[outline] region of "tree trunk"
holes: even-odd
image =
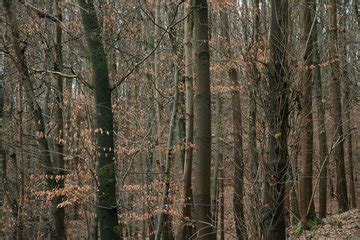
[[[351,208],[356,208],[356,199],[354,179],[353,159],[352,144],[351,121],[351,99],[350,94],[351,82],[349,78],[349,73],[348,68],[349,64],[348,60],[347,41],[346,37],[347,17],[346,9],[348,5],[348,1],[341,1],[342,5],[341,10],[342,17],[339,22],[341,35],[340,34],[341,40],[340,45],[343,79],[343,95],[344,121],[345,135],[347,135],[345,140],[347,149],[346,153],[347,155],[348,168],[349,188],[349,203]]]
[[[163,154],[161,144],[161,125],[162,121],[161,112],[162,111],[160,101],[160,96],[159,91],[161,91],[161,87],[159,82],[160,72],[160,52],[159,50],[155,50],[154,57],[154,85],[155,89],[154,90],[154,100],[156,120],[155,142],[157,150],[155,154],[155,157],[156,161],[160,167],[163,165]],[[155,30],[154,28],[155,35],[155,39],[154,46],[156,46],[157,42],[160,37],[160,27],[159,27],[161,23],[160,20],[160,6],[161,0],[155,0]]]
[[[252,222],[253,230],[254,237],[259,238],[261,237],[260,234],[259,224],[260,220],[258,215],[261,202],[260,201],[260,193],[259,179],[260,181],[259,172],[259,158],[257,144],[257,129],[256,125],[257,121],[257,93],[259,84],[261,80],[261,72],[257,69],[256,62],[258,53],[255,49],[255,58],[252,64],[252,77],[253,79],[249,91],[250,96],[249,99],[249,155],[251,163],[251,171],[252,191],[250,192],[251,198],[251,211],[253,212],[251,222]],[[254,0],[253,3],[254,24],[253,27],[253,44],[257,50],[260,46],[259,36],[260,34],[260,22],[259,13],[260,9],[259,4],[259,0]]]
[[[55,175],[63,177],[58,181],[56,183],[56,188],[63,188],[65,179],[63,178],[65,174],[64,167],[64,156],[63,135],[64,131],[63,122],[63,79],[60,75],[56,75],[56,80],[55,92],[54,115],[55,126],[54,133],[54,146],[55,158],[54,165],[57,169]],[[52,210],[54,213],[55,234],[54,239],[66,239],[65,224],[65,208],[58,208],[57,205],[63,201],[63,196],[58,196],[53,200]],[[59,23],[56,23],[56,31],[55,44],[54,48],[55,50],[55,54],[54,71],[61,72],[63,63],[62,48],[62,29]],[[57,0],[55,3],[55,9],[57,17],[61,22],[62,19],[62,10],[61,8],[62,0]]]
[[[268,100],[268,110],[267,115],[269,130],[268,145],[269,149],[265,172],[265,204],[264,208],[262,226],[265,239],[275,239],[279,240],[286,239],[284,208],[286,175],[288,166],[287,137],[288,133],[288,97],[287,62],[286,57],[287,53],[286,49],[288,36],[287,37],[288,28],[287,24],[288,20],[288,0],[271,0],[271,15],[270,38],[270,60],[268,64],[268,79],[269,83]]]
[[[173,101],[174,101],[171,116],[168,136],[167,149],[164,177],[164,186],[162,200],[161,211],[159,215],[155,238],[156,240],[160,240],[162,234],[164,239],[168,239],[170,240],[174,238],[171,228],[172,230],[171,216],[169,212],[170,202],[169,197],[170,191],[171,167],[173,159],[174,135],[174,130],[175,132],[177,114],[179,102],[179,91],[178,87],[179,83],[179,70],[177,65],[175,62],[174,67],[174,89],[175,89]]]
[[[194,158],[196,161],[194,167],[195,172],[194,189],[194,194],[195,216],[197,231],[197,239],[213,239],[213,232],[211,214],[211,199],[210,195],[211,173],[211,110],[210,87],[210,60],[208,34],[209,34],[208,17],[208,7],[207,0],[196,0],[194,4],[194,32],[195,54],[194,58],[195,64],[195,87],[194,110]]]
[[[299,178],[300,182],[300,206],[301,222],[306,228],[308,224],[315,216],[315,208],[313,198],[313,190],[312,186],[313,174],[313,130],[312,107],[312,70],[311,66],[313,62],[313,36],[312,32],[313,14],[313,0],[303,0],[301,3],[301,36],[302,43],[305,48],[304,50],[302,74],[300,84],[300,142],[300,174]]]
[[[329,49],[331,62],[331,72],[332,78],[330,84],[330,93],[332,106],[331,117],[332,128],[334,132],[333,149],[333,156],[336,167],[337,180],[336,187],[336,192],[339,211],[342,212],[347,211],[349,208],[347,192],[347,187],[345,171],[344,158],[344,149],[343,128],[341,114],[342,110],[341,103],[340,80],[341,79],[340,72],[340,63],[339,55],[337,49],[338,45],[337,40],[337,0],[328,0],[328,15],[329,23],[330,45]]]
[[[101,37],[101,31],[94,4],[92,0],[80,0],[82,22],[84,27],[86,39],[88,46],[93,72],[93,82],[95,90],[96,118],[96,126],[98,150],[98,162],[97,171],[99,186],[99,192],[97,201],[98,207],[97,211],[100,227],[100,233],[101,239],[122,239],[122,231],[121,224],[118,223],[116,193],[116,184],[114,154],[113,111],[112,113],[111,92],[109,82],[109,76],[106,56]]]
[[[5,61],[4,57],[4,53],[0,53],[0,65],[3,67],[0,67],[0,137],[0,189],[0,206],[3,207],[4,205],[6,189],[5,187],[6,181],[6,175],[5,177],[6,169],[6,153],[3,144],[4,139],[3,138],[5,134],[2,133],[4,133],[3,124],[5,116],[4,115],[4,102],[5,98],[4,75],[5,77],[4,69]],[[0,235],[4,236],[4,232],[2,227],[0,230]],[[1,215],[1,220],[3,220],[3,218]]]
[[[320,163],[319,198],[319,218],[325,218],[327,210],[327,180],[328,158],[328,150],[326,133],[325,122],[325,109],[323,99],[322,90],[321,73],[321,69],[319,64],[321,63],[320,56],[320,52],[318,44],[318,22],[319,21],[315,20],[314,27],[314,61],[315,65],[314,86],[316,99],[317,117],[317,131],[319,146]],[[316,12],[316,9],[313,10]]]
[[[224,190],[224,163],[222,160],[221,164],[219,176],[219,215],[220,221],[219,219],[220,235],[220,240],[225,240],[225,212],[224,197],[225,199]]]
[[[221,118],[222,112],[222,102],[221,97],[218,93],[216,96],[216,104],[215,108],[216,116],[216,123],[215,144],[216,146],[214,170],[212,186],[211,193],[212,204],[211,205],[211,210],[215,235],[217,235],[217,225],[218,211],[217,213],[218,208],[219,190],[219,185],[218,183],[220,163],[221,163],[223,157],[222,150],[222,140],[223,136],[222,131],[222,116]]]
[[[247,236],[245,223],[243,201],[244,175],[243,151],[242,130],[241,105],[240,92],[240,87],[238,81],[238,74],[235,68],[229,67],[228,73],[230,81],[232,88],[231,103],[232,107],[232,117],[234,140],[233,152],[234,156],[234,198],[233,196],[234,211],[235,225],[237,237],[239,239],[246,239],[246,235]],[[222,23],[221,35],[225,38],[226,44],[226,50],[225,48],[226,56],[229,66],[231,66],[232,53],[231,48],[230,36],[229,31],[230,31],[227,13],[224,11],[220,11]]]
[[[188,2],[185,2],[185,10],[184,15],[189,17],[185,18],[184,29],[184,33],[185,77],[185,121],[186,131],[184,168],[183,183],[184,204],[182,210],[182,220],[179,231],[178,239],[184,240],[189,239],[192,234],[192,229],[193,229],[191,221],[192,217],[191,215],[192,193],[192,171],[193,149],[193,129],[194,131],[193,122],[194,115],[193,102],[194,95],[193,86],[193,79],[192,56],[193,49],[192,48],[193,26],[192,1]]]
[[[246,239],[247,237],[244,213],[243,197],[244,185],[244,170],[243,153],[242,130],[241,105],[240,99],[239,86],[237,78],[237,72],[233,67],[229,71],[229,76],[232,87],[233,87],[231,101],[232,107],[232,111],[234,138],[234,163],[235,167],[234,174],[234,198],[233,196],[234,211],[235,225],[237,237],[239,239]]]

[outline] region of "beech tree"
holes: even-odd
[[[114,162],[114,141],[112,104],[107,61],[105,52],[102,41],[101,30],[93,1],[80,0],[82,22],[84,27],[86,40],[87,41],[93,73],[93,81],[95,92],[96,116],[97,139],[98,145],[98,158],[97,175],[98,179],[97,208],[97,212],[99,220],[101,239],[122,239],[122,233],[121,224],[118,223],[116,188],[116,176]]]
[[[210,59],[208,37],[209,32],[208,13],[208,5],[207,0],[198,0],[194,2],[193,10],[194,16],[194,72],[195,70],[194,87],[195,92],[194,99],[194,172],[195,176],[194,183],[194,203],[195,207],[196,233],[198,239],[208,239],[214,234],[212,225],[211,214],[211,198],[210,194],[211,162],[211,110],[210,87]]]

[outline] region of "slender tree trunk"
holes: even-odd
[[[20,157],[19,168],[19,197],[18,197],[17,228],[16,232],[17,234],[17,240],[21,240],[24,239],[23,232],[24,225],[23,222],[23,212],[25,197],[25,166],[24,161],[23,140],[23,108],[24,110],[23,103],[23,90],[22,81],[20,81],[19,88],[19,153]]]
[[[251,163],[251,171],[252,191],[250,192],[251,196],[251,211],[253,211],[252,217],[251,221],[254,229],[253,236],[260,239],[260,228],[259,230],[260,222],[259,216],[260,198],[260,189],[259,182],[260,178],[259,173],[259,160],[257,144],[257,129],[256,125],[257,121],[257,92],[259,84],[261,80],[261,75],[260,71],[256,68],[256,62],[258,53],[255,49],[255,60],[252,64],[252,77],[253,79],[249,91],[250,96],[249,101],[249,155]],[[253,16],[254,20],[253,29],[253,44],[257,50],[260,46],[259,36],[260,34],[260,22],[259,13],[260,9],[259,4],[259,0],[253,0]]]
[[[232,108],[233,127],[234,135],[234,163],[235,167],[234,174],[234,195],[233,200],[234,208],[235,226],[238,239],[246,239],[247,234],[246,229],[244,213],[244,207],[243,203],[244,195],[244,170],[243,153],[242,130],[241,106],[240,97],[239,86],[237,78],[237,72],[233,67],[229,71],[229,76],[232,87],[233,87],[231,100]]]
[[[98,148],[98,162],[97,171],[99,186],[99,192],[97,202],[97,209],[100,227],[100,233],[101,239],[122,239],[122,231],[121,224],[118,223],[116,193],[116,184],[114,154],[113,111],[112,113],[111,92],[109,82],[109,78],[106,54],[103,45],[101,35],[101,31],[94,4],[92,0],[79,0],[81,8],[82,23],[84,27],[86,39],[88,46],[93,72],[93,81],[95,89],[96,117],[97,140]]]
[[[210,60],[208,34],[209,34],[208,17],[208,5],[207,0],[196,0],[194,4],[194,34],[195,52],[194,56],[195,64],[195,87],[194,110],[194,157],[195,161],[194,170],[195,170],[194,189],[195,216],[197,231],[197,239],[212,239],[214,234],[212,225],[211,212],[210,182],[211,176],[211,110],[210,87]]]
[[[57,176],[61,176],[60,180],[56,182],[56,188],[63,188],[65,179],[64,178],[65,173],[64,168],[64,156],[63,135],[64,131],[63,122],[63,78],[59,75],[56,76],[55,99],[54,108],[55,128],[54,135],[55,137],[54,142],[54,146],[55,158],[54,165],[57,169],[55,173]],[[66,239],[65,224],[65,208],[58,208],[57,205],[63,201],[63,196],[58,196],[53,200],[52,210],[54,213],[55,218],[54,221],[55,236],[52,237],[55,239]],[[62,48],[62,29],[59,23],[56,23],[56,28],[55,47],[54,45],[55,52],[55,56],[54,71],[61,72],[63,63]],[[55,9],[57,17],[61,22],[62,19],[62,10],[61,8],[62,0],[57,0],[55,3]]]
[[[160,240],[162,234],[164,239],[168,239],[170,240],[174,238],[172,231],[171,215],[169,213],[170,199],[169,201],[170,188],[171,170],[172,160],[173,162],[174,133],[176,125],[176,120],[179,102],[179,91],[178,87],[179,83],[179,72],[177,64],[175,62],[174,67],[174,87],[175,91],[174,94],[174,100],[171,116],[169,129],[167,146],[167,150],[165,166],[164,179],[164,183],[163,196],[161,208],[162,210],[158,217],[158,221],[155,238],[156,240]]]
[[[155,85],[154,94],[154,100],[156,120],[155,143],[158,150],[156,151],[155,158],[157,162],[160,167],[163,165],[163,153],[161,149],[161,125],[162,121],[161,112],[162,111],[160,101],[160,96],[159,91],[161,91],[161,87],[159,82],[160,72],[160,51],[157,49],[154,54],[154,87]],[[160,6],[161,0],[155,0],[155,27],[154,31],[155,35],[155,39],[154,46],[156,45],[158,40],[160,36],[160,30],[159,26],[161,25],[160,8]]]
[[[288,36],[287,37],[288,28],[287,24],[288,20],[288,0],[271,0],[271,15],[270,38],[270,60],[268,64],[268,79],[269,83],[268,100],[268,110],[267,115],[269,130],[268,157],[265,172],[265,206],[264,208],[262,226],[265,239],[275,239],[279,240],[286,239],[284,208],[286,175],[288,166],[287,137],[288,129],[288,98],[287,61],[286,57],[287,53],[286,49]]]
[[[348,60],[347,41],[346,36],[347,20],[347,16],[346,9],[348,5],[348,1],[341,1],[341,11],[342,17],[339,22],[340,27],[341,39],[340,45],[341,55],[342,70],[343,76],[342,80],[343,84],[343,93],[344,123],[345,135],[347,135],[345,142],[346,142],[347,152],[346,150],[348,166],[349,192],[349,203],[351,208],[356,208],[356,196],[355,191],[353,161],[352,143],[351,122],[351,110],[350,87],[350,82],[348,68]]]
[[[186,131],[184,168],[183,183],[184,204],[182,210],[182,221],[180,226],[179,233],[177,239],[185,240],[190,238],[193,229],[191,221],[192,217],[191,215],[192,193],[192,176],[193,142],[193,132],[194,128],[193,125],[194,111],[193,100],[194,96],[193,85],[193,79],[192,56],[193,49],[192,48],[193,26],[192,1],[186,1],[185,4],[185,10],[184,15],[188,16],[185,21],[184,26],[184,38],[185,72],[185,119],[185,131]]]
[[[312,70],[311,66],[313,62],[313,36],[312,32],[313,14],[313,6],[316,6],[311,2],[314,0],[303,0],[301,3],[301,31],[302,43],[305,48],[303,58],[303,64],[302,75],[300,85],[300,142],[300,189],[300,204],[301,222],[306,228],[308,223],[315,215],[315,208],[313,198],[313,190],[312,186],[313,174],[313,129],[312,106]]]
[[[349,187],[350,207],[352,208],[356,208],[357,204],[356,203],[356,194],[355,190],[354,173],[354,168],[353,153],[352,149],[351,116],[350,95],[350,85],[349,80],[350,79],[346,78],[344,84],[344,96],[343,100],[344,104],[347,104],[347,107],[345,108],[344,117],[345,124],[347,136],[346,143],[347,141],[347,157],[349,169],[348,167],[349,176],[348,174],[349,180]]]
[[[6,175],[5,177],[6,169],[6,153],[3,144],[4,136],[3,132],[4,132],[3,126],[4,118],[5,118],[4,109],[5,92],[4,79],[5,74],[4,73],[4,66],[5,64],[4,53],[0,53],[0,66],[1,64],[0,71],[0,206],[3,207],[4,205],[6,189],[5,185],[6,183]],[[0,230],[0,235],[4,236],[4,232],[2,227]],[[3,218],[1,215],[1,220],[3,220]]]
[[[231,103],[232,107],[232,116],[234,139],[234,145],[233,149],[235,170],[234,171],[234,198],[233,196],[234,211],[235,225],[237,237],[239,239],[246,239],[246,235],[247,236],[245,223],[243,201],[244,175],[243,149],[242,132],[241,104],[240,95],[240,87],[238,81],[238,74],[235,68],[229,67],[228,73],[232,89]],[[229,29],[229,25],[227,13],[223,11],[220,12],[223,26],[222,27],[221,34],[225,39],[226,43],[226,47],[225,52],[227,53],[226,56],[229,66],[232,58],[231,44],[230,40]]]
[[[319,197],[319,218],[325,218],[327,210],[327,180],[328,158],[328,150],[326,133],[325,122],[325,109],[323,99],[322,90],[321,69],[319,64],[321,63],[320,56],[320,52],[318,44],[318,22],[319,21],[315,20],[314,27],[314,61],[315,65],[314,86],[316,99],[317,117],[317,134],[319,145],[320,164]]]
[[[341,103],[340,80],[341,78],[339,68],[340,70],[338,47],[337,36],[338,38],[337,29],[337,0],[328,0],[328,11],[330,42],[330,46],[329,48],[331,61],[331,72],[332,78],[330,84],[330,93],[332,106],[331,117],[332,128],[334,132],[334,139],[333,144],[335,144],[333,151],[333,155],[334,161],[336,165],[337,181],[336,186],[336,192],[339,211],[342,212],[347,211],[349,208],[347,192],[347,187],[345,171],[344,158],[344,148],[343,129],[341,113]]]
[[[220,234],[220,240],[225,240],[225,212],[224,197],[225,199],[224,190],[224,162],[222,161],[220,165],[221,165],[220,169],[219,178],[219,214],[220,222],[219,220]]]
[[[221,97],[218,93],[216,96],[216,103],[215,107],[216,117],[216,122],[215,145],[216,145],[215,160],[213,178],[211,193],[211,197],[212,201],[211,208],[213,223],[214,228],[215,236],[217,236],[217,222],[218,214],[217,209],[218,211],[219,189],[219,171],[221,161],[223,157],[222,152],[222,140],[223,136],[222,131],[222,116],[221,118],[222,112],[222,102]]]

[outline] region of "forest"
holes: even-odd
[[[123,239],[176,240],[197,239],[201,240],[262,239],[271,240],[310,239],[355,239],[360,236],[360,161],[360,3],[356,0],[1,0],[0,17],[0,134],[0,239],[75,239],[108,240]],[[327,226],[323,238],[316,235],[316,231]]]

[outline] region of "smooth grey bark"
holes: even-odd
[[[288,153],[287,146],[288,124],[288,81],[286,77],[288,73],[287,62],[287,51],[286,51],[288,35],[288,0],[271,0],[270,52],[269,61],[267,65],[268,73],[268,103],[267,118],[269,130],[268,142],[268,157],[265,170],[265,178],[264,203],[262,227],[264,239],[269,239],[279,240],[286,239],[286,228],[284,210],[286,176],[288,167]]]
[[[98,154],[97,159],[98,163],[97,170],[97,175],[99,184],[97,204],[97,210],[100,228],[100,235],[101,239],[122,239],[122,228],[118,221],[117,209],[116,186],[116,180],[114,156],[114,142],[113,119],[113,115],[111,97],[111,91],[109,83],[109,76],[106,55],[103,45],[101,35],[101,31],[93,0],[79,0],[81,11],[82,23],[85,31],[85,35],[90,55],[91,64],[93,71],[93,83],[95,91],[96,117],[96,121]]]
[[[195,48],[194,55],[195,77],[194,81],[195,85],[194,110],[194,183],[194,199],[195,211],[196,233],[197,239],[211,239],[214,235],[211,216],[211,198],[210,194],[211,176],[211,110],[210,87],[210,66],[209,39],[208,4],[206,0],[196,0],[193,7],[194,17],[194,44]]]
[[[336,192],[339,211],[342,212],[349,210],[349,205],[347,193],[347,185],[344,160],[344,142],[342,117],[342,113],[340,83],[341,76],[340,75],[340,57],[338,52],[337,13],[337,0],[328,0],[328,16],[330,41],[329,46],[330,58],[332,61],[330,65],[331,69],[330,92],[330,97],[332,106],[331,113],[331,125],[334,132],[333,144],[335,144],[333,148],[333,156],[336,167],[337,182],[336,183]]]

